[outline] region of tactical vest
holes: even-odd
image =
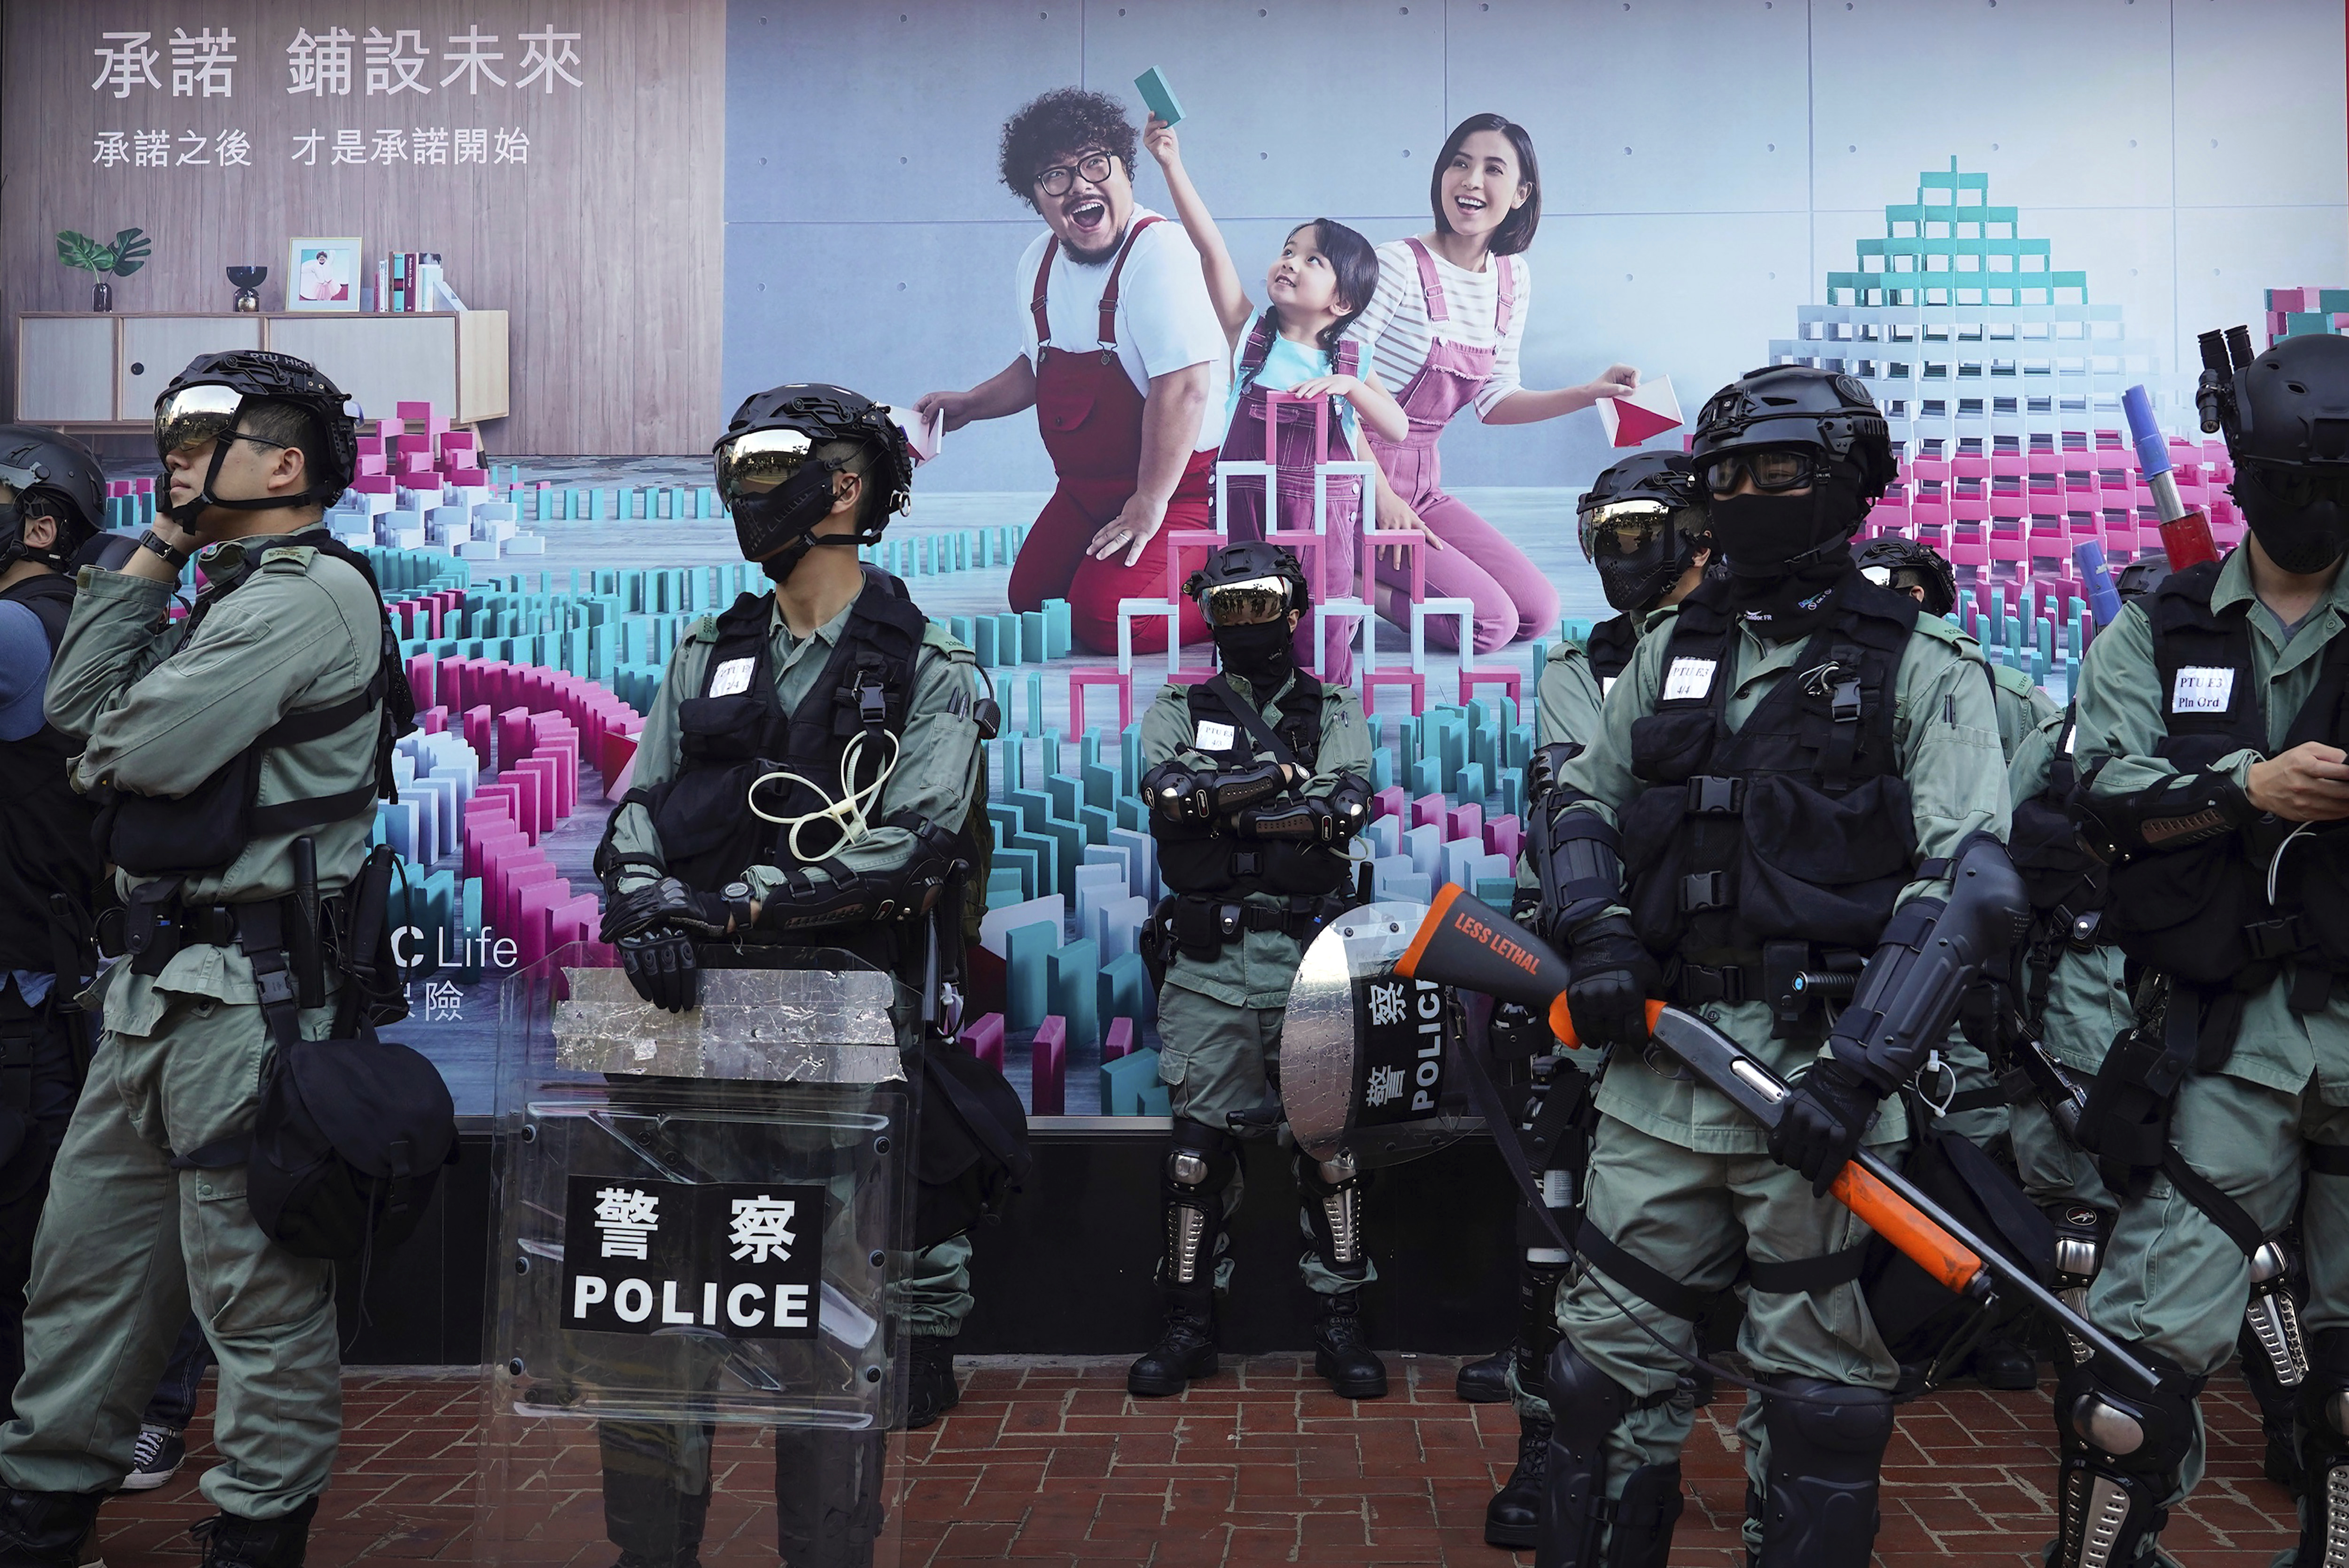
[[[1350,864],[1343,846],[1282,841],[1241,841],[1220,823],[1174,828],[1154,818],[1161,874],[1172,892],[1210,894],[1234,899],[1252,892],[1289,897],[1330,894],[1346,887]],[[1317,764],[1324,704],[1334,688],[1301,671],[1279,699],[1281,717],[1269,726],[1309,776]],[[1195,738],[1203,724],[1220,723],[1234,730],[1234,748],[1216,755],[1236,769],[1257,759],[1257,746],[1205,683],[1195,683],[1185,690]]]
[[[96,810],[68,782],[70,759],[82,747],[45,722],[38,731],[22,739],[0,743],[0,793],[8,803],[7,822],[0,833],[0,967],[54,973],[57,960],[49,896],[65,893],[82,923],[91,916],[102,871],[90,833]],[[36,575],[1,593],[0,600],[23,605],[39,620],[54,658],[76,596],[73,578],[53,573]]]
[[[2284,830],[2258,825],[2174,851],[2132,856],[2111,872],[2108,923],[2114,938],[2131,957],[2190,984],[2252,989],[2272,978],[2284,958],[2297,965],[2290,1002],[2296,1011],[2314,1011],[2326,1005],[2333,975],[2349,972],[2349,835],[2316,830],[2282,843]],[[2170,575],[2147,602],[2166,729],[2154,752],[2187,772],[2207,769],[2225,756],[2247,748],[2270,756],[2313,740],[2339,744],[2349,691],[2349,637],[2336,637],[2326,650],[2316,685],[2279,747],[2271,748],[2252,655],[2247,603],[2219,613],[2211,605],[2220,563],[2207,562]],[[2273,904],[2266,896],[2270,860],[2276,860]]]
[[[2009,845],[2010,857],[2023,879],[2033,909],[2025,952],[2030,989],[2027,1015],[2033,1027],[2041,1026],[2054,966],[2066,947],[2085,949],[2097,941],[2109,891],[2107,869],[2085,843],[2069,808],[2078,772],[2067,745],[2074,732],[2075,709],[2068,707],[2050,760],[2047,783],[2040,792],[2013,801]]]
[[[377,668],[363,691],[341,702],[290,713],[187,794],[177,798],[119,792],[101,811],[95,830],[108,861],[140,876],[187,876],[226,869],[253,839],[351,819],[367,811],[377,799],[398,800],[391,761],[397,739],[414,729],[414,698],[376,578],[366,557],[321,529],[288,536],[273,548],[308,548],[358,572],[378,603],[380,634]],[[263,757],[268,750],[319,739],[370,719],[378,727],[375,764],[364,779],[336,794],[262,806],[255,804]],[[180,647],[188,648],[212,610],[265,568],[257,562],[234,581],[205,589],[190,616]]]
[[[1630,664],[1640,637],[1640,628],[1628,612],[1594,624],[1585,642],[1585,652],[1594,680],[1599,683],[1602,697],[1609,683],[1620,676]]]
[[[1830,619],[1814,634],[1798,659],[1733,733],[1725,720],[1740,627],[1726,605],[1726,584],[1707,582],[1682,602],[1671,633],[1657,708],[1633,724],[1631,769],[1646,787],[1630,803],[1620,823],[1629,903],[1640,937],[1660,955],[1685,954],[1701,962],[1742,961],[1766,942],[1794,940],[1866,951],[1875,946],[1916,863],[1917,833],[1892,731],[1897,674],[1919,614],[1914,601],[1868,583],[1854,572],[1837,585]]]

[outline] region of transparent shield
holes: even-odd
[[[905,999],[895,980],[844,954],[711,954],[712,961],[757,965],[708,970],[699,1007],[677,1016],[644,1006],[617,970],[597,967],[574,945],[510,978],[502,994],[494,1204],[478,1562],[705,1563],[894,1564],[898,1448],[887,1435],[904,1413],[891,1283],[904,1269],[910,1226],[912,1115],[891,1014]]]
[[[1285,1114],[1297,1142],[1318,1159],[1331,1160],[1343,1149],[1362,1167],[1397,1164],[1431,1152],[1459,1138],[1472,1119],[1455,1062],[1464,1024],[1459,1000],[1450,989],[1399,975],[1394,970],[1427,911],[1423,904],[1393,901],[1358,907],[1330,922],[1306,951],[1289,993],[1281,1047],[1281,1093]]]

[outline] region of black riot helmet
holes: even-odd
[[[1717,541],[1733,573],[1762,580],[1802,571],[1838,552],[1898,472],[1886,422],[1864,386],[1853,377],[1819,368],[1776,365],[1749,372],[1709,398],[1700,415],[1692,444],[1697,482],[1708,499]],[[1731,496],[1750,477],[1751,490]]]
[[[38,426],[0,425],[0,481],[15,492],[14,501],[0,507],[0,571],[21,559],[31,559],[57,570],[66,569],[78,547],[101,530],[105,509],[106,482],[101,464],[89,449],[72,438]],[[23,537],[26,521],[43,515],[57,519],[57,533],[48,549],[33,549]]]
[[[166,387],[155,404],[155,430],[159,458],[210,442],[215,443],[210,465],[195,499],[181,509],[162,508],[176,520],[191,524],[208,508],[254,511],[332,504],[348,486],[356,471],[358,409],[341,389],[306,360],[274,352],[242,350],[197,356]],[[227,438],[250,411],[269,404],[289,406],[306,417],[313,438],[302,444],[309,460],[305,471],[310,486],[297,496],[222,500],[213,492],[231,442]],[[274,447],[289,443],[248,432],[236,438]]]
[[[1310,609],[1310,590],[1300,564],[1291,550],[1259,541],[1229,543],[1216,551],[1185,582],[1184,592],[1195,602],[1211,628],[1257,624],[1283,620],[1288,612]]]
[[[2349,340],[2328,335],[2304,335],[2285,339],[2255,356],[2248,355],[2248,333],[2237,327],[2214,353],[2218,333],[2202,335],[2205,366],[2198,399],[2206,429],[2221,429],[2237,472],[2231,490],[2246,525],[2278,568],[2295,574],[2320,572],[2349,552]]]
[[[860,545],[879,541],[892,515],[908,509],[914,460],[910,445],[889,408],[846,388],[819,382],[781,386],[747,397],[713,449],[718,492],[734,518],[739,542],[747,559],[761,563],[768,576],[780,583],[815,544]],[[854,533],[815,538],[811,531],[829,514],[834,500],[831,477],[856,460],[852,455],[820,450],[843,445],[862,449],[864,496]]]
[[[1857,555],[1856,563],[1862,573],[1876,584],[1906,593],[1915,587],[1923,589],[1923,607],[1933,614],[1947,615],[1956,603],[1956,582],[1953,565],[1931,547],[1901,535],[1887,533],[1873,540]]]
[[[1710,525],[1693,480],[1692,459],[1682,453],[1640,451],[1604,470],[1578,501],[1578,538],[1584,556],[1597,567],[1608,602],[1618,611],[1634,614],[1650,609],[1712,542]]]

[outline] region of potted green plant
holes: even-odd
[[[151,251],[151,242],[138,227],[119,231],[111,243],[102,244],[78,232],[65,230],[57,236],[58,260],[69,266],[91,272],[94,279],[92,310],[109,313],[112,307],[111,284],[105,280],[107,275],[127,277],[140,269]]]

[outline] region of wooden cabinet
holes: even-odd
[[[17,421],[100,432],[146,427],[155,397],[192,357],[207,352],[265,348],[307,358],[357,402],[367,418],[393,417],[398,402],[429,402],[456,423],[472,425],[508,416],[508,315],[503,310],[431,314],[271,313],[259,315],[28,313],[18,315]]]

